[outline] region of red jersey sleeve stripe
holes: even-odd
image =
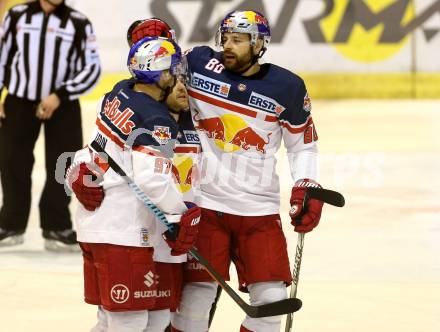
[[[149,148],[145,146],[133,146],[133,150],[139,152],[144,153],[148,155],[159,157],[164,157],[163,154],[156,150]]]
[[[103,124],[99,118],[97,118],[95,122],[98,128],[105,136],[109,138],[117,145],[121,148],[123,149],[124,147],[124,142],[117,136],[108,128],[106,127],[104,123]]]
[[[290,133],[295,134],[301,133],[305,131],[306,128],[312,124],[313,124],[313,119],[310,117],[309,117],[306,123],[303,125],[296,127],[292,127],[288,122],[284,120],[280,120],[280,125],[288,130]]]

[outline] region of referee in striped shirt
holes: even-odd
[[[0,93],[4,87],[9,91],[3,106],[0,102],[0,171],[3,194],[3,204],[0,211],[0,246],[16,245],[23,242],[23,235],[27,226],[31,201],[31,174],[34,162],[33,151],[42,124],[44,124],[45,145],[46,181],[39,203],[40,221],[46,249],[60,251],[71,251],[79,249],[76,240],[76,234],[72,229],[72,224],[68,206],[70,200],[64,192],[64,186],[55,181],[55,171],[57,159],[63,152],[79,150],[82,146],[81,114],[78,98],[92,89],[98,81],[101,70],[95,35],[91,24],[85,16],[64,4],[64,0],[37,0],[12,7],[6,14],[0,34]]]

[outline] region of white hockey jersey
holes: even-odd
[[[198,186],[199,178],[199,172],[198,167],[200,151],[200,140],[192,121],[190,112],[180,113],[178,125],[178,137],[176,145],[174,149],[174,154],[172,168],[172,172],[176,188],[181,193],[183,201],[197,203],[198,199],[200,195]],[[158,238],[154,247],[154,260],[160,262],[178,263],[186,261],[188,255],[172,256],[170,253],[170,249],[167,243],[162,238]],[[158,226],[163,231],[167,230],[162,226]]]
[[[245,77],[225,70],[222,61],[222,54],[207,47],[195,47],[186,54],[190,75],[189,91],[191,112],[201,140],[202,150],[200,185],[201,193],[200,206],[218,211],[245,216],[255,216],[279,213],[280,195],[279,179],[275,169],[277,160],[275,155],[283,140],[288,152],[292,176],[295,181],[305,178],[316,180],[317,173],[317,152],[316,145],[317,137],[310,111],[311,107],[310,99],[302,79],[289,71],[272,64],[264,64],[255,76]]]
[[[133,91],[131,79],[119,82],[110,93],[106,94],[99,106],[95,131],[91,139],[106,142],[105,150],[135,181],[159,209],[165,213],[169,222],[179,222],[181,215],[186,209],[181,193],[177,191],[172,176],[172,163],[173,151],[178,133],[178,126],[165,105],[157,102],[145,94]],[[102,182],[105,192],[105,197],[100,207],[93,212],[87,211],[80,203],[75,218],[78,241],[92,243],[108,243],[127,246],[148,247],[158,245],[161,241],[164,229],[155,217],[136,197],[124,180],[86,147],[77,153],[71,169],[75,169],[76,164],[83,162],[99,164],[104,173]],[[71,184],[75,175],[68,172],[66,177]]]

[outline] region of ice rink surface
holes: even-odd
[[[303,307],[294,317],[294,332],[440,332],[440,147],[440,101],[379,101],[315,101],[313,107],[314,120],[318,131],[320,147],[320,182],[325,187],[340,191],[346,196],[346,206],[341,209],[325,206],[319,227],[306,237],[298,293],[303,302]],[[82,262],[80,254],[55,254],[44,251],[38,217],[38,200],[45,177],[42,140],[40,136],[36,150],[36,161],[33,176],[33,200],[31,217],[24,244],[10,249],[0,249],[0,332],[42,331],[88,331],[95,323],[95,307],[84,303],[82,297]],[[238,307],[223,293],[211,331],[216,332],[238,331],[243,315]],[[283,184],[281,213],[292,262],[297,238],[287,216],[290,189],[292,184],[284,154],[280,152],[279,169]],[[86,138],[94,121],[95,104],[83,103],[83,120]],[[236,286],[235,271],[231,283]]]

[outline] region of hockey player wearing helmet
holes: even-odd
[[[170,167],[174,146],[178,133],[178,124],[162,102],[167,90],[176,84],[175,71],[181,60],[180,48],[171,40],[154,37],[142,39],[133,45],[128,55],[127,64],[133,79],[120,81],[111,92],[107,93],[99,104],[95,129],[92,140],[105,142],[105,151],[132,176],[136,182],[149,197],[167,216],[168,222],[176,222],[180,225],[175,242],[170,240],[169,235],[151,212],[139,203],[122,178],[118,175],[88,147],[76,152],[74,165],[66,173],[66,183],[71,187],[92,179],[79,179],[77,175],[81,168],[90,167],[99,183],[105,190],[105,197],[98,208],[92,211],[79,204],[76,215],[76,228],[84,259],[85,301],[90,304],[99,305],[98,322],[93,331],[154,331],[148,329],[149,311],[156,308],[156,298],[160,291],[157,280],[156,266],[153,260],[153,248],[159,243],[168,244],[167,248],[162,247],[162,251],[172,256],[181,257],[192,247],[196,237],[200,208],[194,205],[188,206],[183,202],[181,194],[175,188]],[[164,321],[155,323],[165,328],[169,322],[169,315],[160,317]]]
[[[262,15],[253,11],[246,11],[242,12],[233,12],[227,15],[223,20],[216,34],[216,45],[223,48],[223,63],[226,69],[244,76],[249,76],[259,71],[260,67],[258,61],[264,54],[270,41],[270,30],[267,19]]]
[[[186,202],[191,202],[195,201],[197,164],[200,145],[188,108],[188,97],[184,81],[185,69],[182,64],[176,69],[177,79],[176,84],[170,92],[165,101],[172,115],[178,123],[178,138],[174,150],[174,155],[172,169],[174,180],[177,188]],[[186,257],[173,257],[163,250],[166,245],[163,241],[155,247],[154,257],[156,271],[160,281],[158,285],[159,291],[155,306],[149,313],[148,325],[145,332],[164,331],[166,321],[170,322],[171,311],[175,311],[180,299],[181,293],[183,267],[181,262],[186,261]],[[142,20],[133,29],[129,28],[128,41],[136,43],[141,38],[154,35],[171,37],[175,40],[174,33],[164,21],[156,18]]]
[[[178,140],[174,149],[174,155],[172,169],[176,187],[181,193],[185,201],[194,202],[197,189],[196,179],[197,169],[197,162],[200,149],[200,143],[192,121],[190,112],[188,112],[188,96],[184,81],[185,67],[181,65],[176,84],[167,97],[165,102],[173,116],[178,121],[179,129]],[[169,296],[162,296],[157,298],[155,307],[149,312],[149,319],[146,331],[164,331],[164,316],[170,318],[171,311],[175,311],[180,299],[181,294],[183,267],[180,262],[187,260],[179,260],[163,252],[159,245],[155,247],[155,252],[154,257],[156,270],[160,280],[158,286],[162,292],[161,294],[166,294]],[[136,42],[141,38],[152,35],[165,36],[172,36],[175,41],[174,33],[170,28],[166,22],[156,18],[148,19],[142,21],[133,28],[129,28],[128,38],[128,42]]]
[[[158,18],[152,18],[134,21],[130,26],[127,32],[127,41],[130,47],[139,40],[146,37],[152,37],[154,36],[168,38],[176,41],[175,31],[164,21]],[[175,86],[166,100],[166,103],[172,113],[177,114],[184,110],[188,110],[188,98],[185,86],[186,67],[185,69],[183,63],[179,68],[180,72],[176,74],[178,79]]]
[[[133,22],[128,29],[127,34],[127,41],[130,48],[141,39],[147,37],[171,37],[175,43],[174,31],[170,29],[167,23],[157,18],[150,18],[152,19],[138,20]],[[188,100],[187,92],[182,79],[185,74],[182,70],[183,66],[179,63],[175,68],[177,80],[175,86],[171,89],[168,88],[164,90],[164,94],[163,98],[172,113],[180,113],[181,110],[188,110]],[[77,198],[84,206],[88,210],[92,211],[99,207],[104,196],[104,192],[103,188],[99,186],[89,187],[83,186],[78,184],[72,188]],[[80,172],[80,178],[86,175],[91,176],[85,167]],[[82,174],[82,171],[87,173]],[[176,121],[178,118],[176,115]]]
[[[320,186],[315,182],[317,165],[316,133],[310,112],[311,106],[304,82],[300,77],[283,68],[269,63],[261,64],[259,60],[265,52],[270,41],[270,28],[267,19],[260,13],[253,11],[235,11],[227,15],[221,22],[216,38],[216,44],[223,48],[222,53],[205,46],[195,47],[186,55],[190,77],[188,90],[191,108],[202,145],[201,195],[199,203],[202,208],[202,214],[196,246],[202,255],[209,258],[213,266],[225,279],[229,279],[229,265],[232,260],[236,266],[241,290],[249,293],[251,303],[257,306],[287,298],[286,286],[291,283],[291,277],[286,242],[281,226],[279,211],[280,190],[278,177],[275,170],[276,159],[275,154],[283,140],[288,152],[294,185],[290,202],[292,206],[291,217],[296,232],[308,232],[318,225],[323,203],[310,199],[299,224],[295,221],[301,212],[306,186]],[[216,294],[216,286],[210,277],[195,260],[190,260],[185,271],[185,283],[179,308],[172,322],[174,332],[184,331],[199,332],[207,330],[209,310]],[[245,317],[240,332],[274,332],[280,330],[281,316],[258,318]]]
[[[196,189],[194,181],[197,168],[197,158],[200,146],[189,112],[181,113],[188,110],[188,97],[184,82],[185,68],[180,65],[174,69],[177,79],[175,84],[165,101],[171,114],[178,123],[178,136],[174,152],[172,171],[176,186],[181,193],[185,201],[194,201],[194,193]],[[186,256],[182,257],[170,255],[165,242],[160,241],[155,247],[154,256],[156,275],[160,280],[155,305],[149,312],[148,319],[148,324],[145,331],[161,331],[170,323],[170,309],[174,311],[179,302],[182,282],[182,261],[186,261]],[[130,47],[142,38],[158,36],[165,37],[175,36],[167,24],[159,19],[154,18],[136,21],[129,27],[127,34],[127,41]],[[86,208],[92,211],[99,207],[104,196],[104,190],[102,186],[95,186],[83,190],[84,186],[74,185],[74,191],[77,197]],[[79,166],[79,179],[92,175],[88,168]]]
[[[254,11],[236,11],[227,15],[221,22],[216,40],[218,46],[223,46],[223,52],[217,52],[207,46],[195,47],[186,54],[189,72],[189,86],[190,106],[203,149],[203,163],[200,186],[202,214],[196,246],[204,257],[209,258],[213,266],[225,279],[229,278],[229,267],[231,260],[236,264],[241,290],[249,292],[252,304],[262,304],[276,301],[287,297],[285,286],[291,283],[291,278],[286,243],[279,216],[280,196],[279,180],[275,170],[276,160],[275,154],[283,140],[288,153],[291,172],[295,184],[292,190],[290,202],[292,207],[290,216],[296,232],[310,232],[318,225],[323,203],[310,198],[304,212],[302,208],[306,186],[317,186],[317,137],[311,114],[311,104],[304,82],[300,77],[285,69],[270,63],[260,64],[259,59],[264,53],[270,41],[270,29],[267,19],[261,14]],[[216,286],[210,277],[195,260],[187,265],[185,273],[186,282],[179,309],[173,320],[173,331],[206,331],[208,327],[208,314],[216,294]],[[269,332],[279,331],[281,317],[269,317],[256,319],[245,317],[240,331]]]

